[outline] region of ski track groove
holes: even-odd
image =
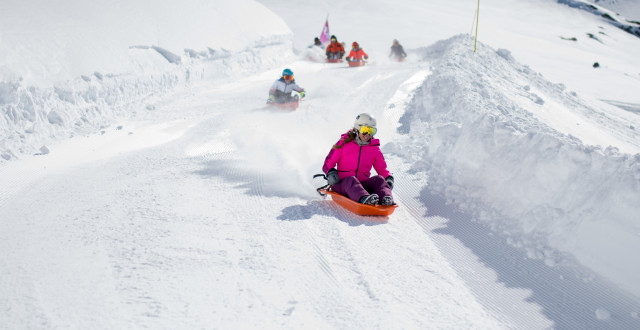
[[[408,215],[424,232],[427,237],[429,237],[448,260],[446,252],[453,253],[459,257],[465,259],[474,258],[474,256],[462,251],[445,246],[438,240],[434,236],[433,231],[435,227],[429,223],[428,210],[423,201],[419,198],[421,191],[427,184],[426,179],[417,178],[415,181],[409,177],[405,177],[406,184],[402,185],[396,189],[395,194]],[[487,305],[480,300],[484,307],[489,309],[496,318],[506,325],[510,324],[519,329],[524,323],[511,319],[513,315],[505,315],[495,310],[495,306],[491,305]],[[473,273],[473,270],[465,269],[461,269],[455,263],[451,263],[452,268],[465,280],[473,292],[475,291],[477,296],[482,299],[482,296],[477,294],[477,287],[473,287],[473,283],[469,283],[469,277],[465,276],[465,272]],[[482,292],[490,297],[493,292]],[[472,261],[468,260],[469,264]],[[521,326],[514,326],[517,324]]]
[[[340,283],[339,279],[338,279],[333,271],[331,266],[328,260],[324,257],[324,253],[323,252],[315,241],[312,241],[312,245],[315,251],[316,251],[315,258],[324,274],[326,274],[328,278],[332,280],[332,284],[335,284]]]

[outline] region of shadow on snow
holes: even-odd
[[[618,289],[613,285],[582,266],[576,261],[565,257],[564,262],[550,267],[542,260],[528,258],[524,250],[508,244],[505,238],[485,227],[481,223],[473,221],[471,216],[458,212],[453,207],[446,205],[444,198],[434,195],[426,188],[421,191],[420,202],[427,207],[427,217],[440,217],[447,220],[437,226],[429,221],[421,221],[420,225],[427,231],[439,235],[431,235],[449,260],[455,260],[455,251],[446,237],[454,238],[473,252],[484,265],[496,272],[499,281],[509,288],[529,289],[531,292],[526,301],[540,306],[544,315],[554,323],[553,327],[560,329],[585,329],[589,328],[608,329],[640,329],[640,320],[638,316],[640,305],[636,298]],[[462,259],[457,268],[459,273],[472,287],[478,276],[475,272],[469,272]],[[517,319],[520,311],[516,310],[503,310],[510,307],[485,301],[484,303]],[[491,293],[484,292],[484,296],[490,301],[504,300],[500,297],[492,297]]]
[[[276,189],[269,187],[270,184],[264,180],[262,175],[242,168],[236,160],[220,159],[209,159],[204,162],[203,168],[194,172],[196,174],[207,178],[216,177],[223,179],[226,182],[237,184],[236,188],[243,190],[245,194],[252,196],[309,199],[309,195],[301,195],[294,192]],[[314,199],[307,202],[306,205],[292,205],[284,207],[281,215],[276,218],[279,220],[288,221],[309,220],[315,215],[329,217],[334,217],[346,223],[351,226],[358,226],[362,225],[369,226],[377,225],[387,223],[389,217],[371,216],[362,216],[349,212],[338,205],[329,198],[323,199]]]
[[[284,208],[281,215],[276,219],[285,221],[310,220],[314,215],[335,217],[339,220],[344,222],[351,226],[359,226],[361,225],[370,226],[388,223],[388,217],[372,216],[362,216],[349,212],[338,205],[328,197],[324,200],[314,200],[310,201],[305,205],[292,205]]]

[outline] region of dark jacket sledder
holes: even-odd
[[[393,39],[393,45],[391,46],[391,50],[388,58],[392,58],[392,57],[398,61],[403,61],[407,56],[407,55],[402,46],[397,39]]]

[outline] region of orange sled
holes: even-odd
[[[349,67],[351,67],[364,66],[366,62],[364,61],[348,61]]]
[[[387,206],[381,205],[372,205],[362,204],[352,200],[345,196],[332,191],[325,188],[321,188],[317,190],[321,195],[326,194],[331,195],[334,202],[335,202],[349,211],[359,215],[366,216],[386,216],[391,215],[398,206],[397,204]]]

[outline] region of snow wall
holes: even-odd
[[[221,0],[205,1],[190,0],[179,2],[165,0],[103,1],[98,3],[69,0],[57,1],[55,6],[44,0],[23,1],[11,0],[4,2],[0,14],[0,156],[0,162],[18,158],[22,155],[41,153],[48,143],[80,134],[94,133],[120,117],[135,117],[137,113],[152,110],[135,108],[130,105],[144,103],[145,98],[160,94],[195,80],[215,80],[274,67],[293,53],[293,34],[284,21],[260,4],[252,0],[226,1]]]
[[[563,261],[567,254],[574,256],[587,266],[640,296],[640,284],[637,280],[640,269],[640,263],[630,263],[640,250],[640,202],[640,154],[621,153],[616,149],[585,145],[577,138],[560,132],[537,119],[530,109],[545,102],[557,102],[585,116],[598,116],[589,103],[574,92],[567,91],[563,85],[550,83],[539,74],[516,62],[506,49],[495,50],[479,43],[478,52],[473,54],[473,37],[457,36],[420,51],[424,60],[432,62],[432,72],[418,89],[400,120],[399,132],[405,134],[405,140],[389,146],[386,151],[399,154],[411,163],[414,171],[427,173],[429,179],[428,188],[498,232],[505,234],[512,245],[526,248],[530,257],[544,260],[550,266]],[[633,127],[614,128],[628,130],[633,138],[638,138]],[[557,248],[559,253],[545,247]]]

